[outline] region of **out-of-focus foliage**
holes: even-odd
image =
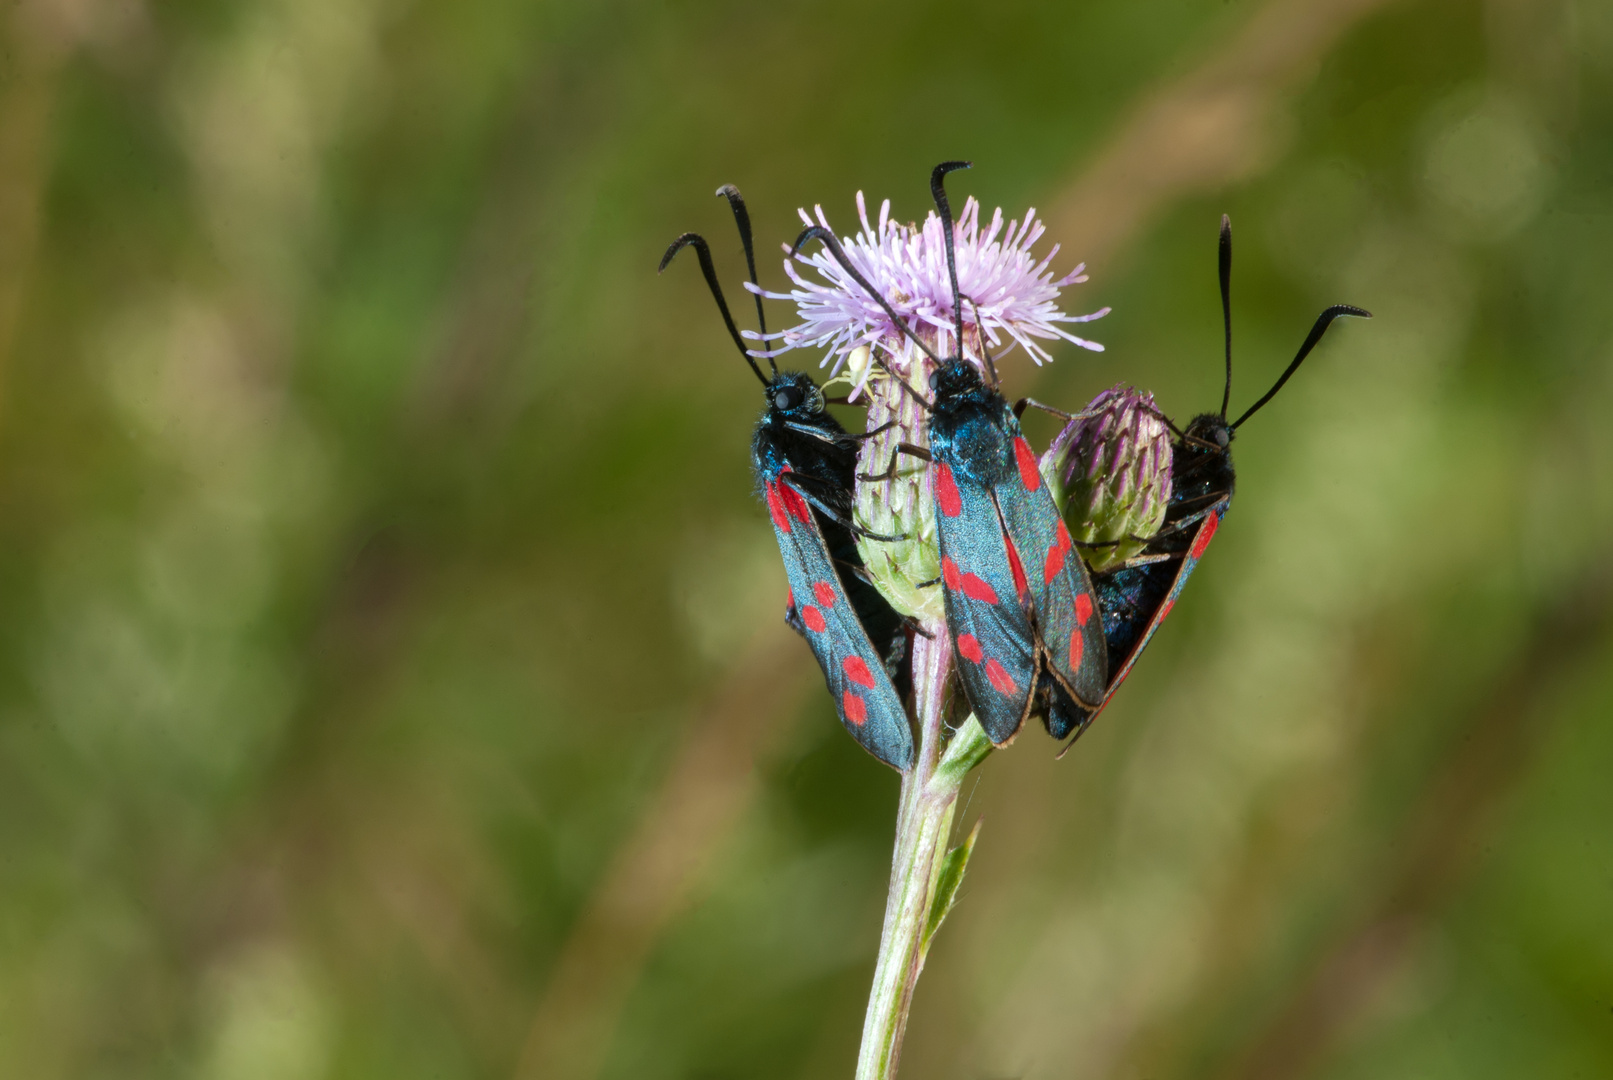
[[[930,164],[972,158],[953,194],[1047,211],[1060,265],[1093,260],[1073,308],[1112,304],[1100,358],[1068,348],[1049,370],[1008,362],[1008,388],[1072,407],[1120,380],[1147,388],[1179,419],[1217,403],[1220,369],[1213,244],[1221,210],[1237,225],[1235,409],[1269,385],[1323,304],[1347,300],[1379,317],[1340,328],[1237,443],[1238,503],[1175,614],[1104,719],[1062,762],[1036,733],[989,760],[959,827],[987,814],[969,877],[920,983],[904,1064],[911,1077],[1564,1077],[1613,1075],[1613,649],[1607,640],[1613,480],[1613,9],[1600,0],[811,4],[336,0],[17,0],[0,14],[0,1076],[113,1078],[834,1077],[850,1074],[881,909],[897,781],[843,736],[804,650],[779,628],[785,584],[745,460],[759,389],[731,351],[692,264],[655,278],[662,246],[687,227],[711,234],[733,298],[742,265],[716,185],[735,181],[751,200],[769,286],[784,283],[773,250],[814,202],[849,231],[856,189],[922,216]],[[1158,93],[1222,69],[1274,72],[1248,144],[1127,144]],[[1093,163],[1130,154],[1131,193],[1222,148],[1234,161],[1203,184],[1170,184],[1124,229],[1110,206],[1071,204]],[[1186,100],[1211,133],[1238,96]]]

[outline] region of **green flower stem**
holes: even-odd
[[[895,1076],[913,992],[934,933],[950,906],[974,841],[974,834],[950,853],[946,847],[963,778],[992,748],[973,716],[961,726],[942,752],[944,699],[952,646],[944,621],[925,622],[924,633],[915,637],[913,660],[915,699],[919,712],[920,745],[914,767],[903,776],[889,892],[880,948],[866,1016],[856,1076],[860,1080],[888,1080]]]

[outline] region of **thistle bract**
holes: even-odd
[[[840,240],[848,259],[898,314],[900,325],[825,251],[803,252],[784,262],[785,271],[796,287],[787,293],[758,292],[770,298],[795,301],[802,322],[761,339],[771,347],[752,354],[765,357],[801,347],[826,347],[836,380],[850,386],[850,399],[866,401],[868,431],[892,425],[863,443],[856,489],[856,523],[873,533],[902,539],[857,541],[868,574],[897,611],[922,620],[944,620],[942,590],[923,586],[941,575],[933,508],[924,460],[898,452],[899,444],[928,447],[927,415],[916,397],[927,396],[935,364],[904,332],[903,325],[942,358],[960,354],[992,378],[985,356],[997,359],[1020,346],[1039,364],[1052,359],[1043,343],[1062,339],[1097,352],[1103,347],[1066,331],[1061,325],[1100,319],[1109,309],[1083,315],[1065,315],[1055,302],[1063,288],[1086,280],[1083,265],[1058,278],[1049,268],[1057,245],[1038,261],[1030,249],[1046,230],[1032,209],[1020,220],[1006,222],[1000,208],[982,229],[978,201],[969,197],[954,226],[955,258],[963,315],[962,342],[958,337],[941,220],[933,210],[922,225],[891,221],[888,199],[872,224],[861,192],[856,199],[862,231]],[[804,223],[830,228],[821,207],[815,220],[801,210]],[[802,275],[802,267],[815,271],[816,280]]]
[[[1069,500],[1064,511],[1072,536],[1081,547],[1091,570],[1097,574],[1118,567],[1141,552],[1147,540],[1160,530],[1170,497],[1172,453],[1170,435],[1150,395],[1124,385],[1103,391],[1062,430],[1041,460],[1041,470],[1058,500]]]

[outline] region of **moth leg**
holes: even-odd
[[[896,479],[896,468],[898,457],[903,454],[928,462],[932,460],[930,453],[926,448],[903,442],[898,444],[886,468],[878,473],[857,474],[857,478],[866,481],[887,481]]]
[[[1027,397],[1019,399],[1015,404],[1013,409],[1016,419],[1021,418],[1028,407],[1033,407],[1061,418],[1067,421],[1090,418],[1101,414],[1101,410],[1072,413],[1050,406],[1033,398]]]
[[[906,534],[887,535],[874,533],[858,525],[854,522],[849,522],[846,526],[857,536],[881,542],[899,542],[904,541],[908,538]]]
[[[917,621],[910,618],[904,617],[904,624],[915,634],[930,640],[934,640],[934,635],[923,628]]]
[[[789,430],[817,439],[822,442],[836,445],[861,442],[895,426],[896,421],[892,420],[879,427],[863,433],[851,433],[827,434],[821,429],[794,421],[785,421],[784,426]]]
[[[804,639],[808,639],[807,627],[801,617],[797,606],[792,602],[787,604],[784,619],[785,625]]]
[[[843,512],[828,505],[808,489],[805,478],[789,473],[782,473],[779,478],[781,482],[786,482],[815,508],[831,520],[852,532],[854,535],[878,541],[889,542],[899,542],[907,539],[906,534],[888,535],[875,533],[859,525]]]
[[[843,437],[843,441],[856,442],[864,441],[896,426],[896,420],[890,420],[880,426],[861,433],[849,433]]]

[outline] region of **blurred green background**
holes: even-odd
[[[959,822],[987,817],[969,880],[919,985],[902,1075],[941,1078],[1613,1077],[1613,593],[1613,5],[1604,0],[1164,0],[902,4],[356,0],[13,0],[0,14],[0,1076],[24,1078],[556,1078],[849,1077],[882,909],[897,781],[841,733],[807,650],[781,627],[784,580],[746,460],[759,390],[733,354],[692,263],[656,278],[662,247],[684,228],[711,234],[732,297],[743,265],[716,187],[734,181],[751,201],[769,286],[784,284],[775,246],[814,202],[850,232],[856,190],[922,217],[933,162],[973,158],[952,191],[1046,217],[1060,268],[1091,264],[1068,309],[1115,308],[1093,331],[1109,351],[1006,366],[1008,388],[1073,407],[1116,380],[1142,384],[1178,419],[1216,404],[1220,380],[1214,237],[1222,210],[1235,221],[1236,409],[1270,384],[1323,304],[1351,301],[1379,317],[1342,326],[1236,444],[1241,494],[1210,558],[1105,719],[1062,762],[1035,732],[987,762]]]

